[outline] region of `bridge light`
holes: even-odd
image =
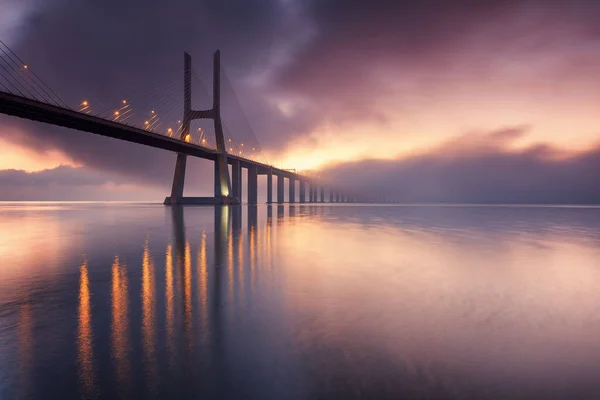
[[[241,145],[242,146],[244,146],[243,142]]]
[[[81,105],[86,106],[88,106],[88,102],[87,101],[83,101],[81,104]]]
[[[23,66],[24,69],[28,69],[28,66],[26,65]]]
[[[188,142],[190,142],[190,134],[187,134],[185,137],[185,141]]]
[[[229,152],[232,152],[232,148],[228,149],[231,151]]]
[[[206,139],[202,139],[202,143],[206,143]]]
[[[179,123],[177,124],[181,124],[181,121],[180,120],[176,121]]]
[[[149,125],[149,121],[145,121],[145,125]]]
[[[119,111],[115,111],[114,114],[114,115],[118,116],[119,115]]]
[[[228,139],[229,142],[231,142],[231,139]]]
[[[156,112],[153,110],[150,112],[153,114]]]
[[[126,100],[123,100],[122,103],[125,104],[127,103]]]
[[[172,129],[170,128],[168,128],[167,132],[170,133],[172,133]]]

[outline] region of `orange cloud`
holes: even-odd
[[[21,146],[17,144],[0,139],[0,170],[7,169],[17,169],[32,172],[55,168],[60,165],[79,166],[61,153],[57,151],[36,152],[35,149],[27,148]]]

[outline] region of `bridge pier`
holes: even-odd
[[[324,187],[321,187],[320,190],[320,202],[323,203],[325,202],[325,191]]]
[[[295,182],[294,178],[290,177],[289,179],[288,177],[289,185],[289,195],[288,202],[291,203],[295,203]]]
[[[232,160],[231,164],[232,166],[232,196],[236,199],[241,203],[242,197],[242,168],[241,164],[239,160]]]
[[[305,192],[305,182],[302,180],[300,180],[299,187],[299,202],[301,203],[305,203],[306,199]]]
[[[176,163],[173,181],[171,195],[169,198],[165,199],[165,204],[172,204],[172,205],[180,203],[183,196],[185,177],[187,158],[185,154],[178,153]],[[167,199],[169,202],[167,203]]]
[[[277,203],[280,204],[284,203],[284,179],[283,175],[277,175]]]
[[[267,204],[272,204],[273,190],[273,184],[272,179],[273,175],[272,172],[272,168],[269,168],[268,172],[267,173]]]
[[[257,180],[258,175],[257,166],[255,165],[248,165],[248,204],[253,204],[253,205],[257,204],[258,196],[258,178]]]
[[[336,192],[336,197],[335,202],[338,203],[340,202],[340,192],[338,192],[340,191]]]
[[[184,89],[183,114],[180,141],[189,142],[190,126],[191,121],[197,119],[213,119],[217,152],[214,168],[214,197],[183,197],[186,163],[187,155],[179,153],[177,158],[171,196],[165,199],[164,204],[168,205],[183,204],[239,204],[239,198],[233,195],[234,190],[231,184],[228,165],[227,154],[225,146],[220,111],[220,53],[218,49],[214,54],[213,61],[213,105],[211,109],[205,110],[192,110],[191,103],[192,92],[191,87],[191,57],[188,53],[184,53]],[[236,181],[235,192],[241,187]],[[236,171],[235,164],[232,171]],[[241,189],[239,193],[241,198]]]

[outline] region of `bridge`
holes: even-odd
[[[326,185],[315,178],[298,173],[293,169],[279,168],[246,156],[242,151],[235,151],[225,140],[221,110],[221,63],[219,50],[213,54],[212,76],[212,107],[200,110],[192,110],[192,59],[188,53],[184,53],[183,86],[183,108],[179,128],[174,132],[170,127],[164,135],[156,130],[158,118],[155,111],[140,127],[127,123],[131,109],[126,101],[108,117],[91,114],[88,102],[83,100],[78,109],[72,108],[35,74],[5,43],[0,40],[0,113],[26,119],[153,147],[177,153],[171,193],[164,200],[164,205],[209,204],[242,204],[242,169],[247,169],[247,204],[258,204],[258,175],[267,176],[267,203],[285,203],[285,180],[288,181],[288,203],[300,203],[349,202],[355,199],[337,189],[328,187],[329,199],[325,198]],[[214,197],[185,197],[184,192],[187,157],[196,157],[213,161],[214,169]],[[191,139],[190,122],[202,119],[213,121],[215,148],[208,146],[206,138],[201,137],[196,144]],[[276,176],[276,200],[273,196],[273,180]],[[299,187],[299,195],[296,196],[296,181]]]

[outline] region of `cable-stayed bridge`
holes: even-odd
[[[285,180],[288,180],[288,202],[350,202],[353,198],[319,181],[315,178],[297,173],[292,169],[277,168],[266,159],[221,65],[220,52],[216,51],[213,56],[212,71],[212,97],[206,92],[207,71],[198,74],[193,70],[191,56],[184,52],[183,85],[183,109],[175,109],[181,103],[163,95],[174,90],[172,84],[155,85],[152,89],[155,95],[147,94],[142,97],[156,97],[155,105],[140,113],[126,98],[103,107],[85,98],[74,108],[48,86],[35,72],[0,39],[0,113],[171,151],[177,153],[177,157],[171,193],[164,201],[166,205],[189,204],[240,204],[242,197],[242,168],[247,169],[247,204],[256,204],[258,200],[258,175],[267,175],[267,203],[285,203]],[[187,160],[190,156],[214,161],[214,197],[184,197],[184,188]],[[203,107],[195,110],[192,106],[192,89],[201,91],[200,101]],[[192,122],[204,122],[205,128],[192,129]],[[230,102],[221,102],[224,94],[229,95]],[[273,180],[276,176],[276,199],[273,192]],[[230,118],[223,116],[235,115]]]

